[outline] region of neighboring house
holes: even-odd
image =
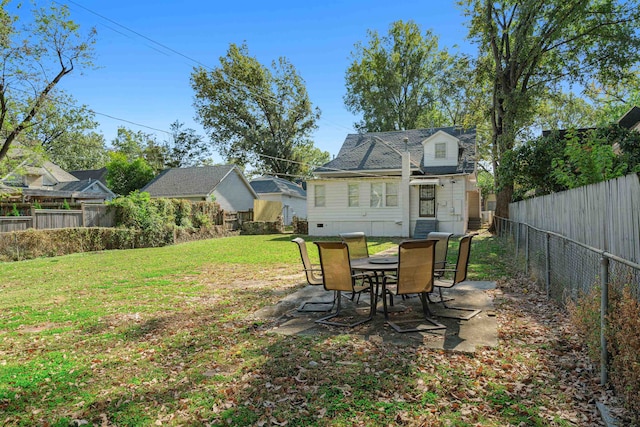
[[[164,170],[141,190],[150,194],[152,198],[175,198],[196,201],[210,201],[215,200],[223,210],[237,212],[253,210],[253,201],[259,198],[238,167],[234,165],[219,165],[217,166],[207,166],[180,168],[173,168]]]
[[[270,176],[264,176],[253,180],[249,183],[253,189],[258,195],[260,199],[265,200],[282,202],[282,216],[284,225],[291,225],[293,216],[300,218],[307,218],[307,210],[306,191],[299,185],[287,180],[281,178]]]
[[[618,124],[622,127],[640,132],[640,107],[634,106],[618,120]]]
[[[12,188],[13,199],[19,199],[23,201],[56,202],[65,200],[70,203],[81,202],[102,202],[113,199],[116,195],[99,181],[89,179],[85,180],[80,180],[53,163],[45,160],[40,166],[36,166],[34,162],[25,161],[18,167],[18,171],[9,174],[2,179],[2,183],[6,186]]]
[[[348,134],[336,158],[314,171],[315,179],[307,181],[307,212],[309,235],[335,236],[342,232],[361,231],[373,236],[425,237],[429,231],[442,231],[460,234],[480,227],[480,192],[476,184],[476,130],[465,130],[455,127],[358,134]]]
[[[95,180],[99,181],[107,187],[106,175],[107,177],[107,167],[102,167],[104,168],[89,170],[75,170],[68,172],[77,178],[77,179],[82,180]]]

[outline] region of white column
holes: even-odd
[[[410,237],[410,201],[409,197],[410,191],[410,153],[406,151],[402,153],[402,176],[400,188],[401,197],[402,221],[402,237]]]

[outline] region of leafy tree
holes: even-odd
[[[167,157],[167,148],[158,144],[154,136],[140,131],[134,131],[124,127],[119,127],[116,136],[112,142],[115,152],[123,154],[128,162],[131,163],[138,159],[142,159],[156,174],[165,168]]]
[[[94,113],[85,106],[77,107],[73,97],[62,94],[46,101],[33,120],[32,126],[26,129],[24,134],[26,139],[39,142],[50,160],[66,170],[87,169],[97,169],[103,167],[108,160],[106,147],[103,135],[93,131],[99,125],[94,119]]]
[[[640,72],[636,72],[633,76],[625,76],[620,80],[616,82],[610,82],[606,85],[591,85],[587,87],[587,93],[590,97],[598,110],[598,120],[595,122],[599,125],[606,125],[613,122],[617,122],[628,110],[635,106],[640,106]]]
[[[614,123],[606,126],[588,130],[578,131],[572,128],[565,132],[556,131],[515,147],[512,151],[506,154],[503,170],[514,183],[514,200],[519,200],[534,195],[538,196],[552,193],[621,176],[633,172],[640,171],[640,133],[623,128]]]
[[[331,160],[329,152],[323,151],[309,143],[305,146],[297,147],[294,152],[294,158],[299,159],[301,164],[299,174],[305,177],[311,177],[313,170],[323,165]],[[281,176],[282,178],[291,180],[296,177]]]
[[[195,130],[189,128],[183,129],[184,124],[176,121],[170,125],[171,127],[171,138],[163,144],[166,153],[165,166],[172,168],[201,165],[205,164],[210,157],[209,148],[204,140],[202,136],[196,134]]]
[[[545,130],[554,130],[574,128],[585,128],[592,127],[598,123],[600,111],[597,109],[584,98],[577,96],[573,93],[559,92],[555,92],[544,98],[538,103],[534,125],[540,129]]]
[[[298,148],[312,146],[309,136],[316,127],[316,122],[320,115],[319,109],[312,108],[303,80],[292,65],[284,58],[273,62],[270,70],[260,64],[256,58],[250,56],[246,45],[231,44],[225,56],[220,58],[220,66],[210,71],[201,68],[195,69],[191,76],[191,83],[195,93],[195,106],[199,120],[209,134],[212,143],[226,160],[242,166],[250,164],[261,173],[266,173],[285,176],[300,175],[301,165]]]
[[[127,195],[134,191],[143,188],[155,175],[153,169],[148,164],[144,158],[140,157],[130,161],[124,153],[116,152],[109,153],[110,161],[106,164],[107,171],[106,180],[109,188],[115,193],[121,195]]]
[[[388,35],[382,37],[375,31],[368,31],[369,40],[367,44],[357,43],[351,56],[353,60],[346,73],[346,89],[345,104],[351,112],[364,115],[362,121],[354,126],[360,130],[369,132],[411,129],[442,124],[447,122],[442,110],[437,107],[437,100],[447,98],[440,96],[440,91],[449,85],[442,78],[448,71],[452,75],[467,72],[462,68],[452,68],[458,61],[446,52],[438,49],[438,38],[429,31],[422,35],[420,28],[414,21],[397,21],[391,24]]]
[[[514,183],[514,189],[513,200],[520,200],[534,194],[538,196],[566,190],[566,186],[556,181],[553,172],[553,159],[563,159],[566,145],[564,135],[558,130],[546,136],[542,136],[515,147],[512,151],[505,153],[502,168],[502,175]]]
[[[43,107],[60,81],[77,67],[87,67],[92,66],[94,29],[86,35],[81,34],[78,25],[69,19],[68,7],[51,4],[48,9],[42,8],[33,10],[33,21],[20,26],[16,25],[18,18],[7,11],[9,0],[0,0],[0,75],[0,137],[4,140],[0,145],[0,161],[4,158],[13,142],[28,128],[32,125],[32,121]]]
[[[570,189],[611,179],[622,176],[628,171],[628,165],[614,151],[613,146],[604,138],[599,137],[598,133],[594,131],[587,131],[587,137],[582,140],[576,129],[570,129],[566,137],[565,158],[552,160],[553,171],[551,175],[560,183]]]
[[[502,0],[463,0],[470,19],[470,35],[480,46],[480,68],[489,76],[493,93],[491,112],[492,133],[490,142],[493,148],[494,168],[497,174],[498,191],[496,216],[508,217],[508,205],[513,195],[513,182],[503,168],[515,144],[519,131],[531,125],[539,101],[559,87],[562,82],[576,81],[584,85],[592,81],[604,82],[617,80],[630,74],[630,68],[640,57],[640,33],[636,30],[640,12],[636,1],[598,0],[530,0],[526,1]]]
[[[495,191],[494,182],[494,178],[492,174],[488,171],[484,170],[479,170],[477,176],[477,185],[481,192],[482,199],[486,199],[491,193],[492,195]]]

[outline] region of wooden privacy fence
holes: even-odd
[[[254,221],[263,221],[268,222],[277,221],[282,215],[282,208],[283,210],[282,202],[276,201],[260,200],[256,199],[254,202]]]
[[[6,216],[0,217],[0,232],[22,231],[29,228],[42,229],[68,228],[71,227],[114,227],[114,213],[107,205],[101,204],[82,204],[81,209],[70,210],[66,209],[31,209],[31,216]]]
[[[610,253],[622,258],[640,264],[640,179],[638,174],[631,174],[624,177],[515,203],[509,204],[509,216],[512,221],[529,225],[544,230],[554,232],[581,243]]]

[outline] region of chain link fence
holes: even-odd
[[[496,233],[512,250],[516,265],[521,266],[526,274],[535,279],[542,289],[546,290],[547,296],[564,306],[570,301],[576,302],[580,296],[599,287],[601,295],[601,322],[600,326],[601,346],[601,383],[605,385],[608,377],[606,331],[610,289],[621,292],[623,288],[627,287],[635,299],[640,302],[640,265],[552,232],[542,230],[526,224],[495,216]]]
[[[549,231],[541,230],[531,226],[502,218],[495,218],[496,228],[499,237],[503,238],[506,244],[512,246],[517,265],[521,265],[526,273],[536,280],[542,289],[546,290],[548,297],[563,305],[570,300],[574,301],[581,295],[603,284],[604,277],[608,286],[620,289],[627,285],[635,297],[640,302],[640,265]],[[603,272],[603,264],[606,264],[606,272]]]

